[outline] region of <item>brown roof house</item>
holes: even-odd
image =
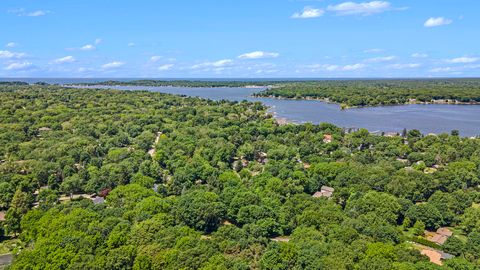
[[[314,198],[318,198],[322,197],[331,198],[333,194],[334,190],[334,188],[326,186],[322,186],[320,191],[318,191],[314,194],[313,195]]]
[[[446,260],[454,258],[454,256],[448,253],[446,253],[442,251],[427,247],[423,247],[421,250],[421,254],[426,256],[430,259],[430,263],[431,262],[438,265],[443,265],[443,261]]]
[[[333,136],[330,134],[325,134],[323,138],[323,142],[326,143],[331,143],[333,140]]]
[[[439,245],[443,245],[446,241],[447,239],[453,235],[452,231],[451,231],[447,228],[440,228],[435,232],[427,232],[425,233],[427,240],[428,240]]]

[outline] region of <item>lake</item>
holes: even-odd
[[[259,101],[270,107],[270,112],[279,118],[284,118],[291,122],[298,123],[312,122],[316,124],[324,122],[332,123],[340,127],[353,128],[365,128],[372,132],[378,131],[389,132],[401,132],[404,128],[410,129],[417,129],[426,134],[431,133],[449,133],[453,130],[459,130],[462,136],[475,136],[480,135],[480,105],[445,105],[441,104],[384,106],[378,107],[356,108],[341,111],[340,105],[311,100],[290,100],[263,98],[253,98],[252,94],[262,90],[257,88],[192,88],[176,87],[112,86],[97,86],[93,88],[113,88],[121,90],[145,90],[165,93],[198,97],[215,100],[247,101]]]

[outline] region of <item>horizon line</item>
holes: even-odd
[[[13,80],[22,80],[29,79],[27,80],[40,79],[98,79],[102,79],[113,80],[117,79],[128,80],[195,80],[370,80],[407,79],[480,79],[480,76],[477,77],[468,76],[464,77],[167,77],[163,78],[159,77],[0,77],[0,81]]]

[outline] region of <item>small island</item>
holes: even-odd
[[[101,81],[93,83],[87,83],[75,84],[78,86],[95,86],[99,85],[104,86],[137,86],[160,87],[180,87],[211,88],[229,87],[242,88],[255,88],[270,87],[273,85],[280,85],[282,81],[257,81],[235,80],[190,80],[162,80],[146,79],[144,80],[137,80],[121,81],[117,80]]]

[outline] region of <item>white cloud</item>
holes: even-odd
[[[332,5],[328,6],[327,10],[335,12],[339,15],[361,15],[366,16],[387,11],[391,9],[391,3],[384,1],[372,1],[370,2],[364,2],[360,3],[350,2],[346,2],[336,5]]]
[[[38,10],[37,10],[32,12],[26,13],[25,17],[26,16],[35,17],[44,16],[48,13],[46,11]]]
[[[471,57],[458,57],[460,58],[455,58],[447,60],[447,62],[452,63],[472,63],[476,62],[480,60],[479,58]]]
[[[279,53],[273,52],[255,51],[254,52],[246,53],[239,56],[237,57],[240,59],[254,59],[271,58],[275,58],[279,56]]]
[[[11,63],[4,69],[7,70],[15,70],[17,71],[22,70],[26,70],[32,67],[33,66],[32,63],[25,61],[23,62],[17,62]]]
[[[291,17],[292,18],[299,19],[303,19],[316,18],[321,16],[326,12],[323,10],[310,7],[306,7],[302,10],[304,11],[294,13]]]
[[[5,47],[9,48],[13,48],[17,46],[18,44],[14,42],[10,42],[6,44]]]
[[[72,56],[64,56],[66,57],[59,58],[54,60],[53,63],[58,64],[71,63],[76,61],[76,59]]]
[[[426,58],[430,55],[423,53],[413,53],[411,56],[411,57],[416,58]]]
[[[438,73],[442,73],[456,74],[460,74],[464,71],[468,71],[475,70],[480,68],[480,64],[467,64],[465,65],[459,65],[447,67],[437,67],[429,70],[429,72]],[[472,62],[468,62],[466,63],[470,63]]]
[[[429,71],[435,73],[445,72],[449,72],[454,71],[454,69],[450,67],[437,67],[439,68],[434,68]]]
[[[366,65],[365,64],[357,63],[358,64],[353,64],[342,66],[338,65],[326,64],[316,64],[305,66],[308,68],[312,70],[313,71],[318,71],[320,70],[333,72],[334,71],[352,71],[362,69],[366,67]]]
[[[477,65],[468,65],[464,66],[464,68],[469,69],[476,69],[480,68],[480,64],[475,64]]]
[[[306,67],[313,70],[318,70],[335,71],[341,69],[341,67],[337,65],[325,64],[314,64],[310,65],[307,65]]]
[[[159,71],[167,71],[171,69],[174,65],[172,64],[166,64],[164,65],[163,65],[159,67],[158,68]]]
[[[395,69],[406,69],[417,68],[421,66],[421,64],[417,63],[409,63],[405,64],[397,64],[389,65],[388,67]]]
[[[80,50],[85,51],[91,51],[96,49],[96,47],[95,46],[91,44],[89,44],[82,46],[80,49]]]
[[[373,48],[374,49],[369,49],[362,51],[365,53],[377,53],[385,51],[383,49]]]
[[[82,75],[86,75],[84,74],[89,73],[94,74],[98,72],[98,70],[93,69],[95,68],[80,67],[75,71],[78,73],[82,73]]]
[[[223,59],[225,60],[220,60],[212,63],[212,66],[217,67],[221,67],[232,64],[233,62],[232,60],[228,59]]]
[[[137,45],[135,43],[131,42],[126,45],[129,47],[134,47]]]
[[[149,61],[154,63],[157,62],[162,59],[162,56],[159,56],[158,55],[150,57],[150,60]]]
[[[256,70],[255,73],[256,74],[269,74],[276,73],[280,70],[273,70],[275,69],[270,70],[266,70],[258,69],[260,70]]]
[[[95,45],[98,45],[104,41],[98,37],[97,39],[95,39],[93,43],[91,43],[84,45],[80,47],[74,48],[66,48],[66,50],[73,51],[92,51],[97,49]]]
[[[13,52],[5,50],[6,51],[0,51],[0,60],[1,58],[8,59],[16,59],[25,58],[27,55],[25,53],[21,53]]]
[[[102,65],[102,69],[112,69],[121,67],[126,64],[123,62],[117,61],[113,61],[115,62],[112,62]]]
[[[214,62],[207,62],[191,66],[191,69],[196,69],[210,67],[214,67],[218,68],[219,67],[223,67],[229,65],[230,65],[234,62],[230,59],[225,59]]]
[[[431,27],[435,27],[440,26],[452,24],[453,20],[447,19],[443,17],[430,17],[424,24],[424,26],[429,28]]]
[[[37,17],[44,16],[49,13],[50,13],[50,11],[40,10],[31,11],[27,11],[23,8],[19,9],[16,9],[7,11],[10,13],[18,15],[16,16],[20,16]]]
[[[358,64],[347,65],[342,68],[342,70],[347,71],[352,71],[362,69],[367,66],[363,64],[357,63]]]
[[[341,70],[341,67],[340,67],[336,65],[324,65],[324,69],[328,71],[334,71],[339,69],[340,68]]]
[[[365,60],[368,62],[386,62],[394,60],[398,57],[395,56],[386,56],[382,57],[376,57]]]

